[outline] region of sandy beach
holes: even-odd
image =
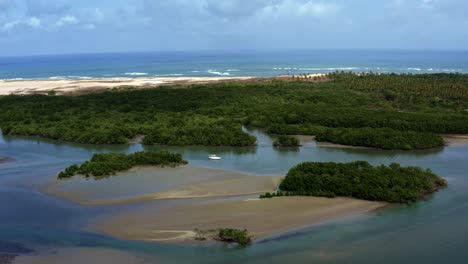
[[[55,252],[46,252],[37,256],[19,256],[14,259],[13,264],[65,264],[63,263],[72,264],[97,263],[108,264],[142,264],[149,263],[142,259],[127,253],[120,251],[101,248],[70,248],[68,249],[61,249]]]
[[[444,140],[447,146],[459,146],[468,145],[468,135],[458,134],[454,134],[450,135],[446,134],[447,135],[443,135]]]
[[[347,198],[336,198],[332,199],[315,197],[280,197],[282,198],[266,199],[229,200],[211,202],[203,202],[187,205],[176,206],[161,212],[154,213],[151,209],[151,204],[136,212],[121,214],[99,221],[95,227],[100,232],[123,239],[140,240],[173,243],[194,242],[194,229],[208,230],[227,227],[232,228],[247,229],[254,239],[260,239],[298,229],[312,226],[325,222],[367,213],[386,205],[385,203],[373,202]]]
[[[275,191],[281,181],[282,177],[253,176],[235,172],[216,169],[197,167],[188,165],[174,168],[140,167],[102,180],[86,179],[78,176],[68,180],[58,180],[54,178],[43,190],[46,193],[64,198],[73,202],[84,205],[106,205],[145,201],[150,200],[178,199],[254,195]]]
[[[70,95],[116,88],[123,87],[128,87],[145,88],[163,85],[186,84],[196,84],[229,81],[239,81],[252,79],[252,77],[166,77],[142,77],[138,78],[103,78],[81,79],[58,79],[36,80],[0,80],[0,95],[5,95],[14,94],[18,95],[35,94],[46,94],[50,91],[54,91],[59,95]]]

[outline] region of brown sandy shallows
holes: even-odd
[[[17,94],[46,94],[50,91],[54,91],[60,95],[68,95],[98,91],[121,87],[130,87],[145,88],[163,85],[180,84],[196,84],[229,81],[240,81],[254,79],[251,77],[174,77],[170,78],[162,77],[142,77],[140,78],[105,78],[83,79],[68,79],[46,80],[0,80],[0,95]]]
[[[452,135],[447,134],[445,135],[443,135],[444,140],[447,146],[459,146],[468,145],[468,134],[450,134]]]
[[[366,201],[348,198],[336,198],[332,199],[315,197],[282,197],[271,199],[229,200],[213,202],[201,202],[193,204],[177,206],[163,211],[156,212],[151,209],[151,203],[136,212],[124,213],[100,220],[94,228],[103,233],[116,237],[126,239],[173,243],[194,242],[194,229],[209,230],[224,227],[247,229],[256,239],[265,237],[334,220],[370,212],[387,204],[383,203]]]
[[[124,252],[109,249],[93,248],[72,248],[68,249],[64,249],[57,252],[38,256],[18,256],[13,262],[13,264],[82,264],[89,263],[112,264],[142,264],[149,263],[142,259]]]
[[[282,177],[251,176],[236,172],[207,168],[196,167],[188,165],[174,168],[142,167],[133,169],[127,172],[101,180],[87,179],[77,176],[69,180],[61,180],[53,179],[50,184],[44,187],[43,191],[49,194],[61,197],[79,204],[90,205],[105,205],[134,202],[158,199],[172,199],[251,195],[275,191],[280,182]]]

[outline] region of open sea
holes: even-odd
[[[140,53],[61,55],[34,56],[22,57],[0,57],[0,79],[40,79],[81,78],[144,77],[175,77],[179,76],[198,77],[221,76],[272,76],[305,73],[323,73],[337,71],[396,73],[468,73],[468,51],[416,51],[394,50],[304,50],[300,51],[236,51],[210,52],[206,51],[192,52],[162,52]]]

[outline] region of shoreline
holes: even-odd
[[[446,146],[452,147],[456,147],[461,146],[468,145],[468,134],[444,134],[442,135],[441,135],[445,142]]]
[[[14,80],[0,80],[0,95],[22,95],[45,94],[53,90],[57,95],[75,95],[85,93],[104,91],[116,88],[125,88],[129,87],[136,88],[151,88],[169,85],[186,85],[236,81],[243,81],[259,79],[258,77],[251,77],[247,76],[245,77],[128,77],[106,78],[74,79],[36,79]]]

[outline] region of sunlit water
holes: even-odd
[[[466,248],[468,241],[468,181],[468,146],[447,148],[438,150],[414,152],[327,148],[319,147],[313,142],[307,142],[303,148],[279,150],[271,147],[271,138],[257,131],[252,131],[259,139],[259,147],[246,148],[170,147],[169,150],[183,153],[185,158],[193,165],[233,170],[255,175],[283,175],[293,166],[303,161],[332,161],[345,162],[357,160],[366,160],[374,164],[397,162],[406,165],[416,165],[430,169],[449,180],[449,188],[434,195],[426,201],[415,204],[391,207],[369,215],[325,224],[260,242],[244,250],[229,249],[221,245],[209,246],[178,246],[118,240],[89,232],[85,227],[98,217],[127,209],[130,205],[103,207],[88,207],[75,205],[57,198],[41,194],[38,189],[66,166],[89,159],[93,153],[111,151],[130,153],[144,148],[140,145],[110,146],[95,146],[64,143],[42,139],[14,137],[0,137],[0,156],[8,156],[17,160],[12,163],[0,164],[0,242],[20,242],[34,249],[41,249],[80,246],[93,247],[107,247],[144,255],[158,263],[351,263],[465,263],[468,256]],[[222,161],[211,161],[206,158],[213,153],[223,156]]]

